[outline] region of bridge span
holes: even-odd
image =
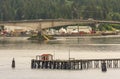
[[[41,29],[45,29],[53,27],[56,27],[68,25],[81,24],[94,24],[105,23],[120,24],[120,21],[113,21],[99,20],[87,20],[73,19],[40,19],[38,20],[28,20],[14,21],[6,21],[0,22],[0,25],[9,26],[17,26],[15,27],[19,26],[22,27],[26,27],[36,30],[37,28],[37,30]]]

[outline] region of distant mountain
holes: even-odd
[[[90,18],[103,20],[120,20],[120,0],[0,0],[0,20],[4,21],[13,20],[19,20],[36,19],[62,19],[60,18],[67,19],[86,19]]]

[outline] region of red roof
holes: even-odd
[[[52,56],[52,54],[43,54],[40,56]]]

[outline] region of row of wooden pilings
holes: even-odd
[[[108,68],[120,68],[120,59],[95,59],[81,60],[55,60],[45,61],[33,59],[31,61],[31,68],[34,69],[38,69],[36,68],[41,69],[57,69],[72,70],[80,70],[91,69],[95,69],[100,68],[104,70],[106,70]]]

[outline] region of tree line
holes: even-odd
[[[23,20],[40,19],[73,19],[86,19],[91,18],[99,20],[120,20],[120,4],[119,6],[120,0],[0,0],[0,21],[4,21],[19,20]]]

